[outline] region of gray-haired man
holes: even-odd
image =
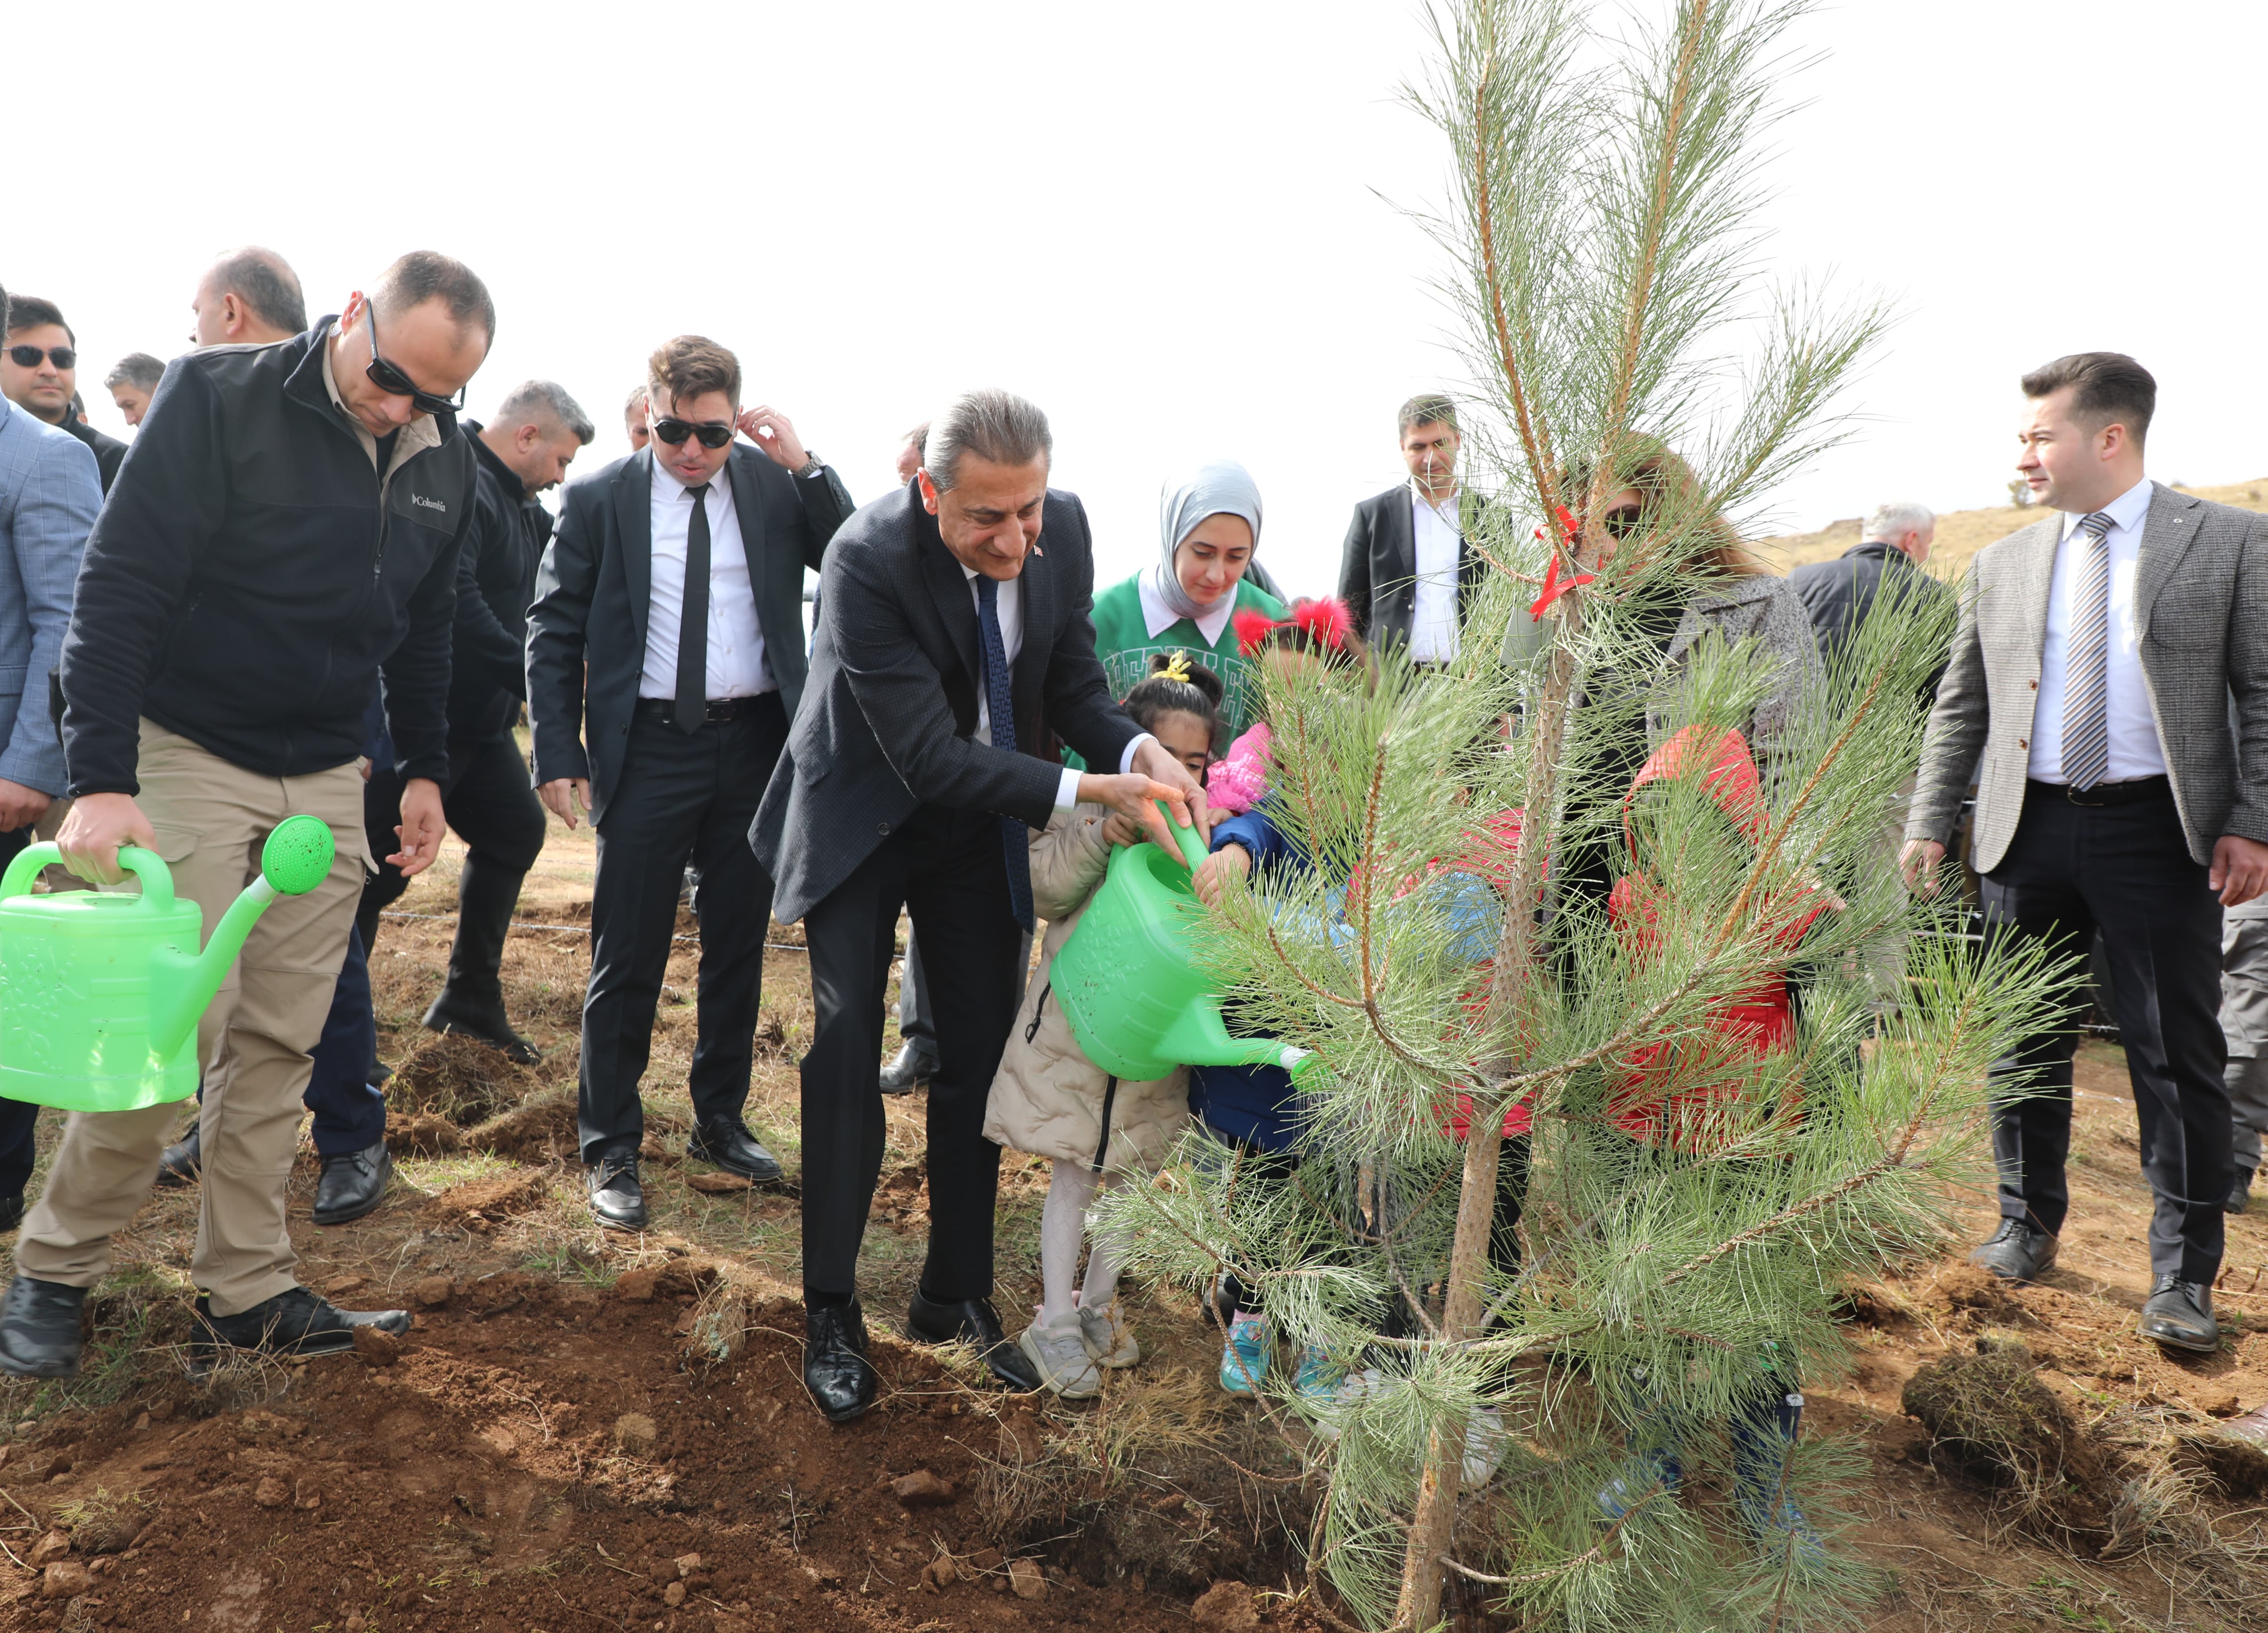
[[[308,325],[299,279],[286,261],[274,251],[257,246],[245,246],[219,255],[201,278],[191,304],[195,322],[190,340],[199,347],[229,344],[272,344],[306,330]]]
[[[546,819],[512,732],[526,698],[525,639],[537,571],[552,532],[552,518],[535,496],[559,484],[577,454],[596,434],[591,418],[562,386],[533,379],[509,390],[488,424],[467,420],[477,463],[474,517],[460,558],[448,710],[449,780],[443,801],[446,822],[469,847],[460,879],[458,923],[446,982],[423,1019],[429,1029],[469,1035],[525,1064],[539,1058],[534,1046],[514,1030],[504,1005],[499,971],[504,944],[523,881],[545,841]],[[364,888],[357,920],[367,948],[373,947],[380,912],[406,888],[406,880],[383,863]],[[379,823],[399,798],[390,769],[371,777],[369,800]]]

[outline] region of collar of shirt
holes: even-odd
[[[378,440],[348,408],[339,390],[334,367],[334,344],[338,334],[335,327],[318,342],[321,352],[321,377],[328,397],[345,424],[355,434],[376,469],[379,454]],[[393,471],[400,469],[416,452],[439,445],[441,440],[438,426],[432,416],[420,412],[401,428],[395,438],[394,455],[388,466],[379,473],[382,491]]]
[[[1182,619],[1181,615],[1167,607],[1158,595],[1147,572],[1137,577],[1138,597],[1149,637],[1153,640]],[[1192,621],[1208,645],[1217,645],[1234,611],[1238,592],[1233,588],[1215,610]]]
[[[1430,509],[1453,529],[1461,531],[1461,489],[1453,486],[1445,501],[1437,503],[1431,499],[1415,477],[1410,477],[1406,483],[1414,504]]]
[[[2111,518],[2114,531],[2137,531],[2145,521],[2154,492],[2154,483],[2146,477],[2102,508],[2102,512]],[[2088,513],[2063,512],[2059,542],[2069,539]]]

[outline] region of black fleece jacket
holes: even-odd
[[[552,516],[482,439],[480,423],[467,419],[460,426],[478,462],[473,519],[460,550],[448,717],[452,742],[487,742],[510,731],[526,693],[524,648],[527,609],[533,601],[535,575],[552,530]]]
[[[364,718],[383,676],[387,716],[398,763],[407,776],[446,781],[446,706],[460,543],[473,512],[475,458],[450,416],[437,416],[440,442],[398,462],[383,488],[350,419],[332,404],[322,380],[322,348],[336,320],[327,316],[306,333],[272,345],[217,347],[172,362],[86,546],[62,656],[64,745],[70,795],[137,791],[137,717],[144,716],[234,764],[265,776],[290,776],[331,769],[357,759],[368,737]]]

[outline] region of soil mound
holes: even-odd
[[[2024,1346],[2005,1339],[1984,1338],[1974,1354],[1950,1356],[1918,1369],[1904,1387],[1902,1407],[1930,1432],[1929,1458],[1984,1482],[2011,1490],[2022,1513],[2064,1532],[2107,1534],[2115,1472],[2102,1451],[2076,1423],[2061,1399],[2041,1380]]]
[[[533,1076],[490,1047],[462,1035],[442,1033],[423,1040],[397,1068],[385,1089],[390,1113],[434,1114],[460,1127],[470,1127],[519,1104],[535,1086]]]

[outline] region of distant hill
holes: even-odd
[[[1940,514],[1929,567],[1942,577],[1957,577],[1980,548],[2037,519],[2043,515],[2039,509],[2011,505]],[[1837,521],[1815,533],[1782,536],[1756,542],[1756,551],[1779,570],[1837,556],[1858,543],[1862,522],[1856,518]],[[2255,511],[2268,511],[2268,476],[2244,482],[2209,488],[2179,488],[2207,500]]]

